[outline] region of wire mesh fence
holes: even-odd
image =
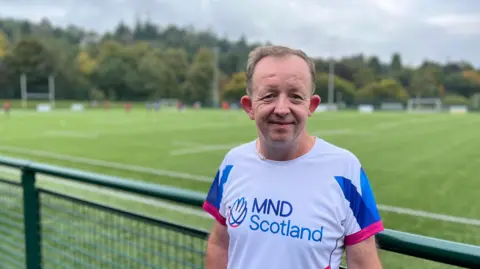
[[[24,232],[23,201],[22,188],[20,184],[0,179],[0,268],[10,268],[14,269],[19,268],[25,268],[25,249]]]
[[[40,224],[42,237],[41,242],[43,268],[144,268],[194,269],[203,267],[207,234],[201,231],[115,209],[44,190],[40,190],[41,217]]]
[[[54,268],[153,268],[184,269],[203,268],[208,232],[143,215],[136,210],[130,211],[113,208],[114,204],[102,205],[100,200],[93,202],[86,196],[71,197],[67,195],[71,189],[67,188],[62,194],[45,189],[36,185],[36,173],[44,172],[49,175],[114,189],[120,191],[129,191],[137,195],[153,197],[192,206],[198,206],[203,203],[204,195],[177,189],[160,187],[143,183],[139,184],[122,179],[46,166],[27,163],[17,160],[0,157],[0,163],[21,170],[21,183],[0,179],[0,269],[33,268],[49,269]],[[387,230],[378,235],[380,249],[404,255],[437,262],[442,266],[447,264],[461,266],[467,268],[480,268],[479,247],[391,230]],[[404,262],[396,262],[400,267]]]

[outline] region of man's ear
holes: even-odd
[[[254,115],[252,107],[252,99],[247,95],[246,95],[241,98],[240,102],[244,110],[248,115],[251,120],[254,120]]]
[[[312,95],[310,99],[309,112],[309,116],[311,116],[313,112],[315,112],[316,109],[321,102],[321,99],[319,95]]]

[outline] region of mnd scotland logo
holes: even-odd
[[[243,198],[245,197],[241,197],[234,202],[232,206],[228,208],[228,211],[227,216],[228,222],[232,228],[235,228],[239,226],[245,219],[247,215],[247,201]]]
[[[248,228],[253,231],[259,231],[261,232],[316,242],[321,242],[323,237],[323,226],[315,229],[304,226],[295,222],[292,218],[292,216],[294,209],[291,203],[286,201],[267,199],[261,200],[255,197],[251,208],[248,207],[247,201],[243,196],[234,201],[232,205],[227,208],[227,221],[231,228],[238,228],[243,222],[249,223]],[[249,218],[247,218],[248,212],[250,212]],[[273,215],[273,218],[269,217]]]

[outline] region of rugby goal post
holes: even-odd
[[[398,102],[382,102],[380,106],[380,109],[386,111],[404,111],[404,106],[402,103]]]
[[[450,114],[464,114],[468,113],[468,107],[465,105],[453,105],[449,107],[449,110]]]
[[[358,107],[358,111],[361,113],[365,113],[369,114],[374,112],[374,110],[375,110],[373,105],[371,104],[360,104]]]
[[[407,107],[407,111],[410,112],[423,112],[436,113],[441,112],[442,108],[442,102],[440,98],[412,98],[408,100]]]
[[[53,75],[48,76],[48,92],[46,93],[40,93],[28,92],[27,80],[27,76],[23,73],[20,78],[21,94],[22,104],[22,108],[26,109],[28,100],[34,99],[35,100],[48,100],[49,104],[52,108],[55,106],[55,79]]]
[[[337,111],[339,110],[339,106],[336,104],[335,103],[331,104],[327,103],[328,104],[321,104],[316,108],[315,112],[324,112],[333,111]]]
[[[472,107],[476,109],[480,108],[480,93],[476,93],[471,97],[472,101]]]

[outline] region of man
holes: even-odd
[[[315,64],[301,51],[279,46],[259,47],[250,53],[247,66],[247,95],[241,98],[241,104],[251,120],[255,120],[258,133],[258,139],[230,150],[223,159],[204,204],[204,209],[216,218],[207,246],[206,269],[243,269],[272,268],[333,269],[339,267],[342,255],[345,249],[348,269],[377,269],[381,268],[374,237],[383,227],[367,177],[358,159],[350,152],[309,134],[306,128],[307,121],[320,103],[320,97],[313,94],[315,87]]]

